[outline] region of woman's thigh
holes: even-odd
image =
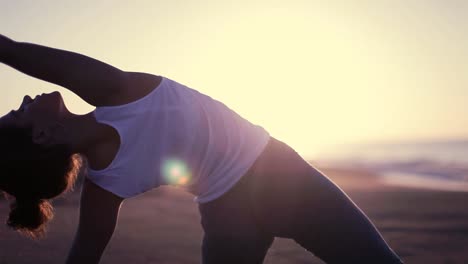
[[[201,222],[204,232],[204,236],[202,246],[202,264],[209,264],[220,263],[257,264],[262,263],[265,256],[274,239],[272,235],[265,232],[260,228],[254,218],[250,200],[247,191],[247,179],[249,175],[245,175],[232,189],[222,196],[214,201],[199,205],[199,209],[201,216]]]
[[[399,259],[386,243],[375,227],[368,218],[344,192],[322,173],[310,165],[304,160],[291,148],[283,142],[274,139],[273,143],[257,163],[249,184],[251,198],[255,217],[267,232],[280,237],[291,238],[320,258],[328,263],[401,263]]]

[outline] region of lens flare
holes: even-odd
[[[178,185],[183,185],[187,184],[190,180],[191,178],[191,174],[186,164],[182,160],[174,158],[172,158],[164,161],[162,165],[162,174],[164,178],[169,184]]]

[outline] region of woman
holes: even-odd
[[[96,108],[86,115],[75,115],[68,110],[58,92],[37,96],[33,99],[26,95],[20,108],[0,118],[3,169],[0,178],[0,189],[15,198],[8,222],[9,226],[33,237],[38,237],[45,232],[45,224],[53,215],[48,200],[72,189],[82,158],[87,158],[87,173],[81,195],[79,224],[73,245],[69,253],[67,263],[98,263],[115,229],[119,210],[123,201],[161,185],[171,184],[183,187],[196,196],[205,232],[202,249],[203,263],[261,263],[275,236],[291,238],[327,263],[402,263],[362,211],[350,200],[348,196],[325,176],[302,159],[291,147],[269,135],[262,127],[251,124],[221,103],[192,89],[165,77],[143,73],[125,72],[99,61],[79,54],[32,44],[16,42],[0,35],[0,61],[28,75],[65,87]]]

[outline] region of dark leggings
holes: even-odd
[[[344,192],[319,171],[306,162],[288,145],[272,137],[265,149],[249,170],[234,187],[218,199],[199,205],[204,235],[202,249],[203,264],[225,263],[250,264],[262,263],[265,256],[275,237],[290,238],[327,263],[376,263],[383,264],[403,263],[386,243],[375,227],[366,216],[350,199]]]

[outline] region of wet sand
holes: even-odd
[[[344,169],[320,168],[323,172],[343,189],[351,198],[369,217],[381,232],[388,243],[403,259],[405,263],[438,264],[444,263],[449,264],[468,263],[468,193],[412,189],[395,186],[383,185],[373,173],[357,169]],[[102,264],[131,263],[138,264],[175,263],[200,263],[200,250],[202,234],[197,207],[192,196],[173,188],[163,187],[126,201],[122,207],[117,229],[101,260]],[[54,201],[56,216],[50,225],[47,238],[41,241],[31,241],[8,229],[5,225],[8,210],[7,203],[2,199],[0,205],[0,264],[23,264],[27,263],[44,264],[64,263],[67,254],[72,242],[77,223],[78,212],[79,186],[73,192],[65,197]],[[324,263],[292,241],[284,239],[276,239],[266,258],[264,263],[273,264],[300,263]]]

